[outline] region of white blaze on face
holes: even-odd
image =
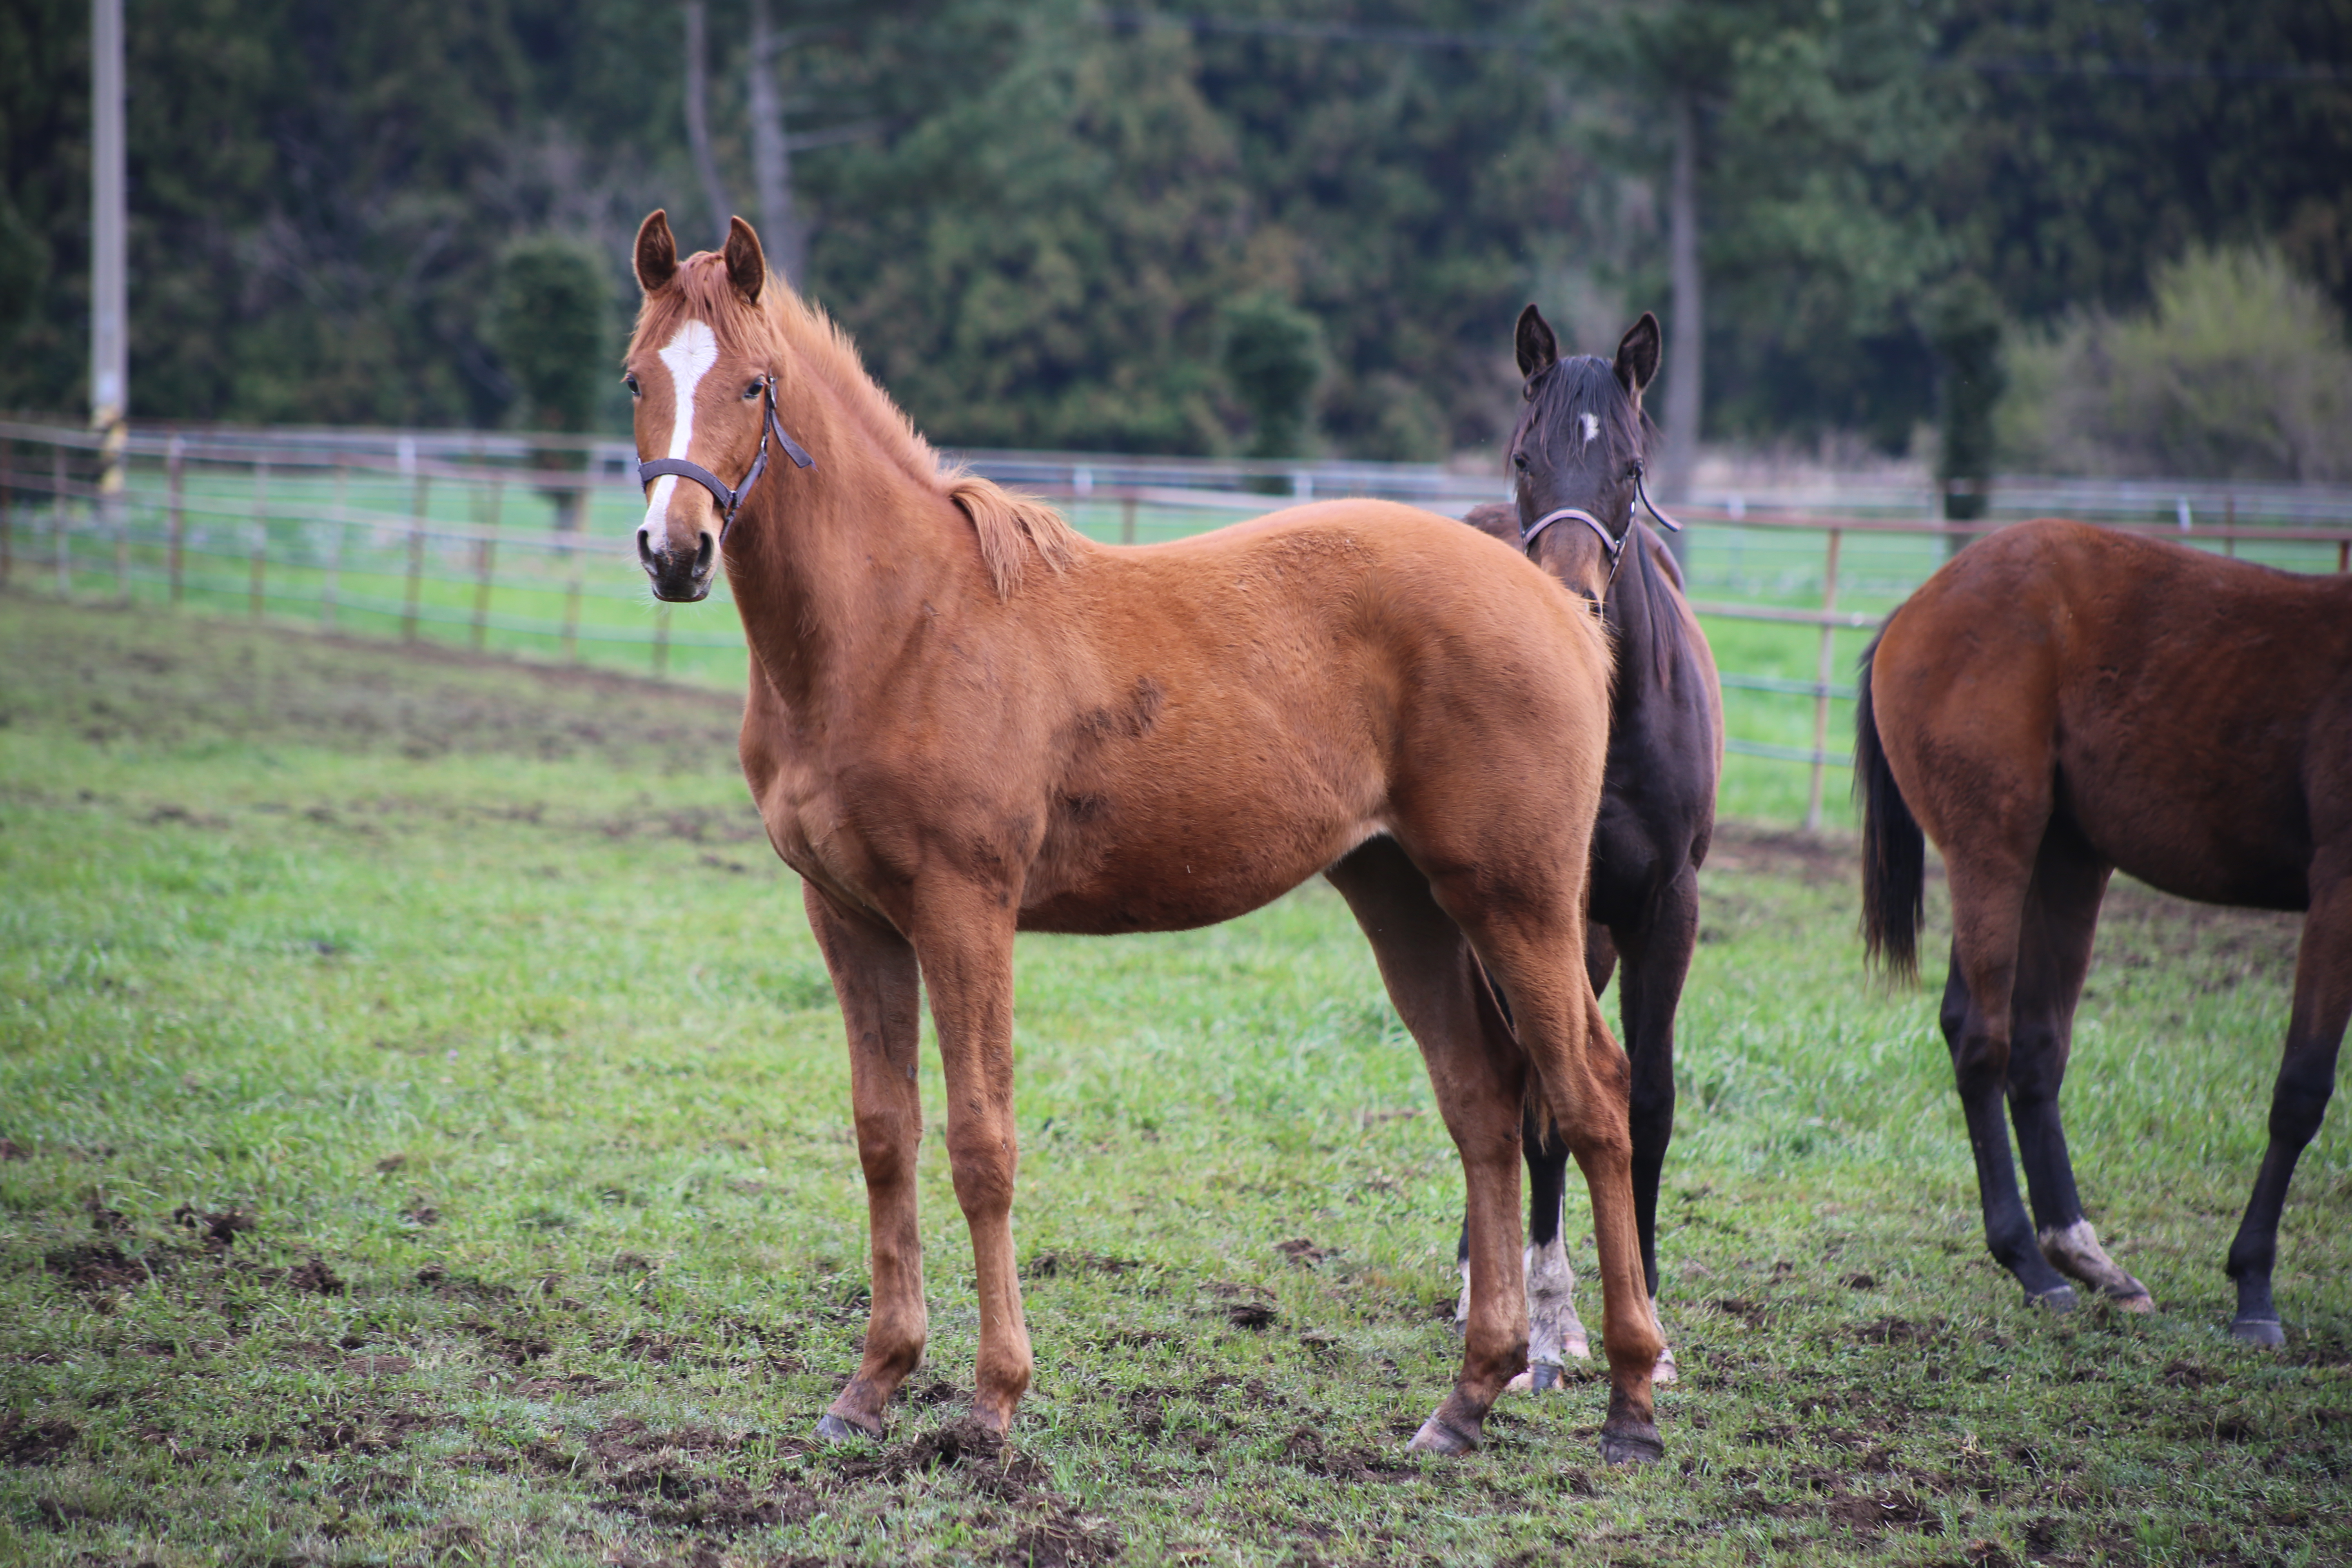
[[[1598,420],[1596,415],[1591,412],[1586,412],[1580,415],[1584,443],[1589,444],[1598,437]]]
[[[657,356],[671,378],[674,398],[673,426],[666,456],[681,459],[688,458],[694,423],[696,394],[700,381],[715,363],[718,353],[714,335],[708,323],[693,319],[684,323]],[[658,536],[667,527],[667,510],[679,479],[675,475],[663,475],[654,482],[643,527]]]

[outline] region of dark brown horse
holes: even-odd
[[[1635,512],[1648,427],[1640,401],[1660,362],[1661,332],[1647,312],[1622,338],[1612,361],[1589,355],[1561,358],[1554,331],[1531,303],[1518,319],[1514,340],[1527,405],[1507,449],[1517,500],[1474,509],[1464,521],[1527,553],[1600,609],[1615,647],[1609,750],[1592,847],[1586,964],[1596,993],[1604,991],[1622,959],[1621,1022],[1632,1068],[1630,1110],[1634,1201],[1648,1289],[1656,1297],[1655,1214],[1662,1168],[1674,1127],[1674,1022],[1698,932],[1697,872],[1709,847],[1723,750],[1722,707],[1715,664],[1664,542]],[[1530,1324],[1530,1386],[1539,1391],[1559,1383],[1563,1362],[1590,1354],[1560,1234],[1569,1150],[1531,1109],[1522,1131],[1529,1176],[1528,1242],[1525,1257]],[[1672,1381],[1675,1368],[1669,1350],[1657,1362],[1656,1379]]]
[[[2297,1158],[2321,1124],[2352,999],[2352,578],[2304,576],[2078,523],[2043,520],[2006,528],[1959,553],[1895,612],[1863,659],[1855,785],[1864,803],[1864,923],[1869,951],[1900,973],[1915,973],[1924,879],[1923,829],[1945,856],[1955,932],[1941,1017],[1975,1155],[1989,1247],[2035,1302],[2065,1310],[2076,1303],[2069,1275],[2132,1310],[2153,1310],[2147,1289],[2109,1259],[2083,1213],[2060,1121],[2059,1096],[2104,889],[2116,868],[2173,894],[2207,902],[2305,912],[2292,1014],[2269,1120],[2269,1147],[2226,1264],[2239,1293],[2232,1334],[2258,1344],[2284,1342],[2271,1285],[2278,1222]],[[2005,1093],[2022,1153],[2033,1217],[2021,1205],[2000,1108]]]
[[[844,1011],[873,1247],[872,1311],[861,1365],[818,1426],[826,1437],[873,1435],[927,1341],[914,1181],[923,1119],[916,1079],[919,997],[928,991],[944,1066],[950,1168],[973,1244],[981,1317],[975,1414],[1003,1431],[1032,1378],[1010,1224],[1017,1155],[1012,1106],[1013,942],[1017,930],[1097,933],[1192,928],[1244,914],[1321,871],[1343,894],[1372,943],[1391,995],[1423,1051],[1469,1189],[1472,1302],[1461,1376],[1414,1441],[1444,1453],[1473,1446],[1495,1395],[1526,1365],[1528,1330],[1517,1247],[1520,1109],[1532,1080],[1588,1178],[1600,1250],[1612,1394],[1601,1447],[1612,1460],[1657,1457],[1650,1382],[1660,1342],[1642,1277],[1627,1129],[1627,1071],[1583,971],[1583,886],[1607,744],[1608,647],[1596,624],[1543,571],[1449,520],[1382,501],[1325,502],[1179,542],[1121,550],[1086,541],[1048,508],[941,466],[828,321],[769,277],[757,237],[737,219],[723,251],[679,260],[664,216],[653,214],[635,247],[644,299],[627,363],[648,500],[637,551],[659,598],[699,600],[723,563],[753,656],[740,756],[773,847],[795,872]],[[1481,965],[1510,999],[1516,1034],[1480,978]]]

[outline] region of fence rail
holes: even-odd
[[[634,662],[657,678],[740,680],[747,657],[731,616],[703,616],[701,627],[673,626],[670,606],[651,602],[626,542],[643,504],[625,442],[481,432],[210,427],[133,429],[120,499],[97,493],[95,437],[86,430],[24,418],[0,420],[0,585],[121,601],[156,600],[214,614],[304,618],[331,630],[444,640],[570,662]],[[1693,604],[1726,661],[1774,667],[1724,669],[1733,755],[1807,767],[1804,822],[1820,824],[1825,770],[1847,762],[1829,742],[1832,704],[1853,700],[1853,686],[1835,681],[1840,640],[1870,630],[1959,543],[2021,516],[2069,515],[2313,572],[2352,567],[2352,489],[2005,478],[1991,489],[1982,521],[1935,521],[1936,492],[1865,475],[1833,483],[1695,490],[1678,505]],[[1128,544],[1173,538],[1311,498],[1371,494],[1454,512],[1506,495],[1502,479],[1430,466],[1240,461],[1070,453],[975,451],[955,455],[978,471],[1059,502],[1092,537]]]

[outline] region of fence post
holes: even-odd
[[[332,630],[337,621],[340,563],[347,534],[347,493],[349,465],[347,458],[338,453],[334,460],[332,519],[329,539],[329,548],[321,584],[321,626]]]
[[[0,438],[0,590],[9,586],[13,565],[13,537],[16,514],[16,499],[14,462],[15,442]]]
[[[111,504],[105,509],[112,537],[117,599],[126,606],[131,601],[129,569],[129,544],[131,508],[127,487],[129,455],[127,449],[119,451],[114,458],[115,482],[123,487],[111,497]],[[121,422],[117,421],[117,433],[120,439]]]
[[[176,430],[171,437],[167,456],[167,572],[170,602],[177,605],[184,598],[184,439]]]
[[[1120,542],[1124,545],[1133,545],[1136,542],[1136,523],[1138,502],[1131,493],[1121,499],[1121,516]]]
[[[266,563],[268,544],[267,500],[271,465],[265,459],[255,463],[255,482],[249,579],[249,616],[257,620],[264,615]]]
[[[562,626],[562,651],[564,661],[569,664],[579,663],[578,635],[582,592],[582,553],[562,546],[560,558],[568,558],[571,568],[566,592]]]
[[[52,501],[51,515],[58,590],[61,598],[70,598],[71,582],[67,448],[61,440],[52,446]]]
[[[2338,564],[2336,569],[2339,574],[2352,572],[2352,535],[2338,541]]]
[[[487,616],[491,592],[497,538],[502,507],[503,476],[492,478],[487,521],[477,539],[477,580],[472,628],[472,644],[477,650],[486,646]]]
[[[429,477],[420,468],[415,477],[413,494],[412,522],[409,537],[402,626],[403,641],[414,643],[417,637],[424,532],[429,491]]]
[[[1835,608],[1843,530],[1829,530],[1822,605],[1823,619],[1820,633],[1810,787],[1804,828],[1807,833],[1818,832],[1821,826],[1831,680],[1834,670],[1833,649],[1834,627],[1830,618]]]

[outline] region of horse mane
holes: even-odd
[[[981,553],[1000,599],[1012,597],[1020,587],[1027,554],[1032,550],[1056,574],[1076,558],[1082,536],[1058,511],[1037,499],[1010,491],[959,464],[947,464],[866,369],[853,340],[840,325],[772,274],[757,304],[748,306],[729,279],[723,255],[707,250],[683,259],[671,283],[644,297],[636,330],[638,337],[665,341],[688,318],[707,322],[721,350],[760,358],[787,350],[836,396],[862,432],[896,468],[956,507],[971,521]]]

